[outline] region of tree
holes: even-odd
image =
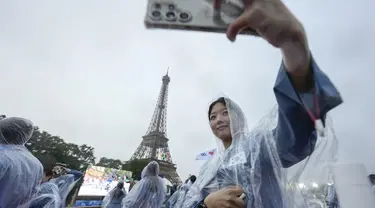
[[[125,162],[123,166],[122,165],[122,169],[130,171],[133,173],[132,178],[139,180],[141,177],[142,169],[143,171],[144,167],[150,162],[147,160],[131,160],[133,161],[129,161]]]
[[[106,168],[122,169],[122,167],[124,163],[120,160],[116,159],[112,159],[104,157],[101,157],[99,161],[96,165],[99,166],[108,167]]]
[[[94,164],[95,160],[94,152],[94,148],[89,146],[85,144],[80,146],[76,144],[70,143],[66,143],[64,140],[57,136],[51,136],[48,132],[44,131],[41,132],[37,126],[31,138],[26,145],[26,146],[37,158],[41,158],[41,162],[47,163],[51,163],[56,162],[67,164],[69,168],[84,171],[90,164]],[[43,164],[45,168],[46,168],[46,164]]]

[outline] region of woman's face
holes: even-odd
[[[222,140],[222,141],[226,141],[231,139],[230,120],[228,112],[226,106],[221,103],[216,103],[212,108],[211,112],[209,116],[210,124],[211,129],[215,136]]]

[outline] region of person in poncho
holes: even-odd
[[[203,167],[196,181],[189,190],[183,204],[176,204],[175,207],[195,207],[212,199],[218,203],[222,200],[229,200],[222,203],[232,203],[232,207],[273,208],[293,207],[286,192],[286,175],[283,170],[301,161],[310,155],[314,149],[317,137],[316,131],[312,122],[302,106],[297,105],[297,101],[281,96],[277,88],[283,86],[276,84],[275,91],[278,99],[279,107],[262,120],[260,125],[250,132],[247,130],[245,117],[238,105],[228,98],[220,98],[210,105],[208,116],[212,130],[220,140],[218,151]],[[323,117],[328,110],[342,102],[337,98],[329,97],[337,103],[331,104],[320,101],[326,112],[322,112]],[[329,82],[326,86],[319,87],[321,94],[328,95],[322,89],[335,90]],[[308,98],[309,93],[298,95],[299,98]],[[299,119],[295,120],[286,115],[292,115]],[[293,90],[290,83],[286,83],[287,87]],[[294,108],[281,108],[294,105]],[[244,193],[245,199],[239,198]],[[321,74],[317,67],[315,72]],[[285,73],[283,68],[279,75]],[[271,123],[276,119],[276,124]],[[233,196],[232,200],[227,198]]]
[[[116,187],[111,190],[103,200],[103,207],[106,208],[121,208],[121,205],[122,201],[126,195],[126,192],[124,188],[124,183],[125,182],[121,181],[117,183]]]
[[[37,158],[33,156],[25,146],[31,137],[34,129],[32,122],[26,119],[14,117],[4,118],[0,119],[0,207],[5,208],[18,207],[27,203],[36,195],[40,181],[43,175],[43,167]]]
[[[184,184],[180,186],[176,192],[172,194],[170,198],[167,200],[166,204],[166,208],[172,208],[179,204],[183,204],[186,197],[186,195],[192,185],[193,185],[196,180],[196,176],[195,175],[191,175],[185,182]]]
[[[56,184],[50,182],[46,182],[44,183],[43,183],[39,186],[38,191],[36,195],[29,203],[29,204],[28,208],[61,208],[62,206],[61,198],[59,192],[59,190]]]
[[[53,167],[52,171],[53,175],[48,181],[57,185],[60,194],[62,205],[64,208],[66,201],[66,200],[70,192],[81,177],[82,177],[83,173],[79,171],[70,169],[58,164],[57,164]]]
[[[165,185],[163,179],[159,175],[159,165],[156,161],[152,161],[144,168],[141,175],[142,179],[134,185],[134,186],[128,194],[123,200],[122,205],[123,208],[161,208],[163,201],[164,203],[165,195],[164,187]]]
[[[221,97],[213,102],[209,107],[207,117],[212,131],[218,141],[217,151],[211,159],[203,166],[197,179],[190,189],[182,203],[174,205],[179,208],[206,207],[210,208],[221,207],[274,208],[290,208],[295,207],[293,195],[289,193],[288,185],[288,176],[285,170],[306,159],[313,153],[318,137],[324,136],[326,114],[332,109],[342,103],[341,96],[329,79],[317,65],[309,50],[305,33],[303,26],[280,0],[244,0],[244,13],[228,27],[227,36],[233,42],[237,34],[244,28],[250,27],[261,37],[282,51],[283,61],[279,70],[274,88],[276,98],[278,106],[257,125],[252,131],[248,131],[246,118],[240,107],[232,99]],[[215,0],[215,6],[220,5],[219,0]],[[308,207],[306,204],[297,207]]]

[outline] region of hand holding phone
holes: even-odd
[[[172,29],[185,30],[200,31],[213,32],[226,33],[228,26],[244,12],[243,0],[197,0],[193,1],[189,0],[148,0],[148,3],[145,21],[146,28]],[[240,34],[254,35],[258,36],[257,32],[250,28],[246,28],[240,31]]]

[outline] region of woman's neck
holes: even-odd
[[[231,146],[232,142],[232,138],[225,140],[223,140],[223,142],[225,149],[227,149]]]

